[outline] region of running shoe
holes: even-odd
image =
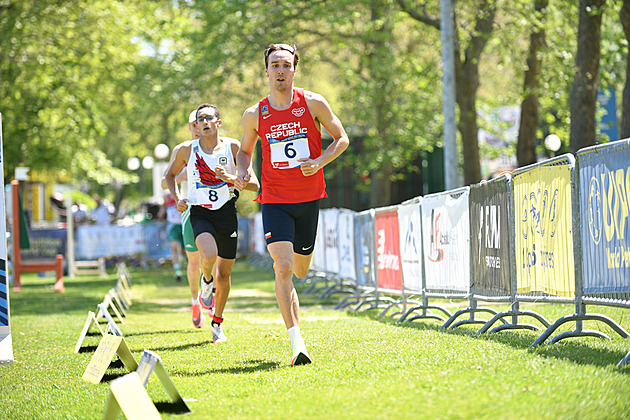
[[[205,317],[203,313],[202,312],[200,305],[197,305],[193,304],[192,307],[192,321],[195,328],[202,328],[205,323]]]
[[[213,279],[208,283],[206,282],[203,273],[201,279],[201,292],[199,296],[199,300],[201,305],[204,309],[212,309],[214,306],[214,296]]]
[[[212,339],[213,343],[225,342],[227,339],[222,329],[222,325],[218,323],[212,322],[211,325]]]
[[[294,366],[308,364],[312,363],[312,362],[309,356],[304,352],[298,352],[297,354],[293,356],[291,364],[291,366]]]

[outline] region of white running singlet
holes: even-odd
[[[212,154],[205,153],[200,146],[199,139],[191,140],[191,148],[190,157],[187,166],[188,190],[188,199],[190,205],[199,205],[212,210],[220,209],[224,205],[231,199],[235,197],[233,184],[224,182],[216,176],[215,169],[217,164],[221,165],[229,174],[236,175],[237,170],[232,152],[231,143],[221,139],[219,150],[215,150]]]

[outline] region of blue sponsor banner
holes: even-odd
[[[29,229],[29,235],[30,249],[22,249],[21,256],[24,261],[33,260],[53,260],[57,254],[61,254],[65,256],[66,252],[67,234],[67,229]]]
[[[146,247],[146,258],[149,259],[171,258],[171,252],[167,236],[166,223],[161,221],[159,222],[153,222],[142,224]]]
[[[626,141],[620,141],[581,150],[578,155],[580,191],[581,229],[583,256],[582,260],[584,292],[590,294],[620,292],[630,292],[630,143]]]
[[[250,219],[245,217],[238,217],[238,242],[237,249],[238,255],[249,255],[251,251],[250,246],[250,230],[251,226]]]
[[[375,258],[374,251],[374,217],[371,212],[367,211],[356,214],[354,222],[355,234],[355,252],[356,274],[358,285],[374,285],[374,277],[372,275],[372,262]]]

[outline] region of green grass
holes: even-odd
[[[630,349],[630,341],[621,338],[600,322],[585,322],[585,328],[604,330],[613,339],[575,338],[531,351],[528,347],[539,334],[527,331],[508,331],[476,338],[477,325],[442,332],[437,321],[417,321],[401,325],[388,318],[376,319],[379,311],[345,312],[332,309],[341,296],[325,301],[301,293],[301,327],[314,364],[290,368],[291,346],[275,302],[272,273],[238,262],[233,273],[232,292],[225,315],[226,343],[211,344],[208,325],[199,331],[191,327],[188,285],[173,282],[171,268],[133,269],[132,297],[134,301],[124,325],[119,325],[137,362],[145,348],[157,352],[175,385],[193,410],[187,419],[228,418],[261,418],[280,419],[331,418],[630,418],[630,368],[614,367]],[[0,367],[0,417],[10,419],[101,419],[109,393],[110,381],[128,372],[118,363],[111,364],[102,382],[95,386],[80,379],[101,338],[93,333],[85,339],[81,354],[73,351],[89,310],[94,311],[116,279],[112,273],[108,280],[86,275],[73,280],[66,278],[66,294],[52,292],[53,279],[27,275],[22,278],[23,292],[10,294],[11,326],[15,363]],[[152,374],[147,391],[165,419],[178,417],[156,376]],[[552,321],[573,311],[571,305],[524,305],[528,309],[535,309]],[[591,311],[606,314],[630,331],[630,310],[591,307]]]

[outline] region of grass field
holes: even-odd
[[[121,329],[137,362],[146,348],[158,354],[175,385],[193,411],[185,419],[261,418],[268,419],[341,418],[532,418],[630,418],[630,367],[614,367],[630,349],[630,341],[621,338],[600,322],[585,323],[585,328],[604,330],[613,339],[575,338],[533,350],[528,348],[538,335],[528,331],[508,331],[476,338],[477,325],[442,332],[437,321],[417,321],[400,325],[388,318],[380,319],[376,310],[357,312],[333,310],[341,295],[325,301],[301,293],[301,329],[314,364],[290,368],[290,341],[276,305],[272,273],[238,261],[233,274],[232,290],[225,316],[226,343],[212,344],[208,324],[198,331],[192,327],[188,286],[173,280],[171,268],[131,269],[133,304]],[[66,280],[66,294],[52,292],[53,279],[24,275],[22,293],[10,293],[12,338],[15,362],[0,367],[0,419],[101,419],[109,393],[110,381],[128,372],[118,363],[113,363],[98,386],[81,380],[101,337],[95,334],[88,335],[79,354],[73,352],[89,310],[93,311],[117,280],[112,269],[108,280],[89,275]],[[175,411],[155,374],[151,376],[147,391],[165,418],[179,418],[182,414]],[[591,308],[593,312],[606,314],[630,331],[630,311],[616,308]],[[538,305],[534,308],[552,321],[573,311],[571,305]]]

